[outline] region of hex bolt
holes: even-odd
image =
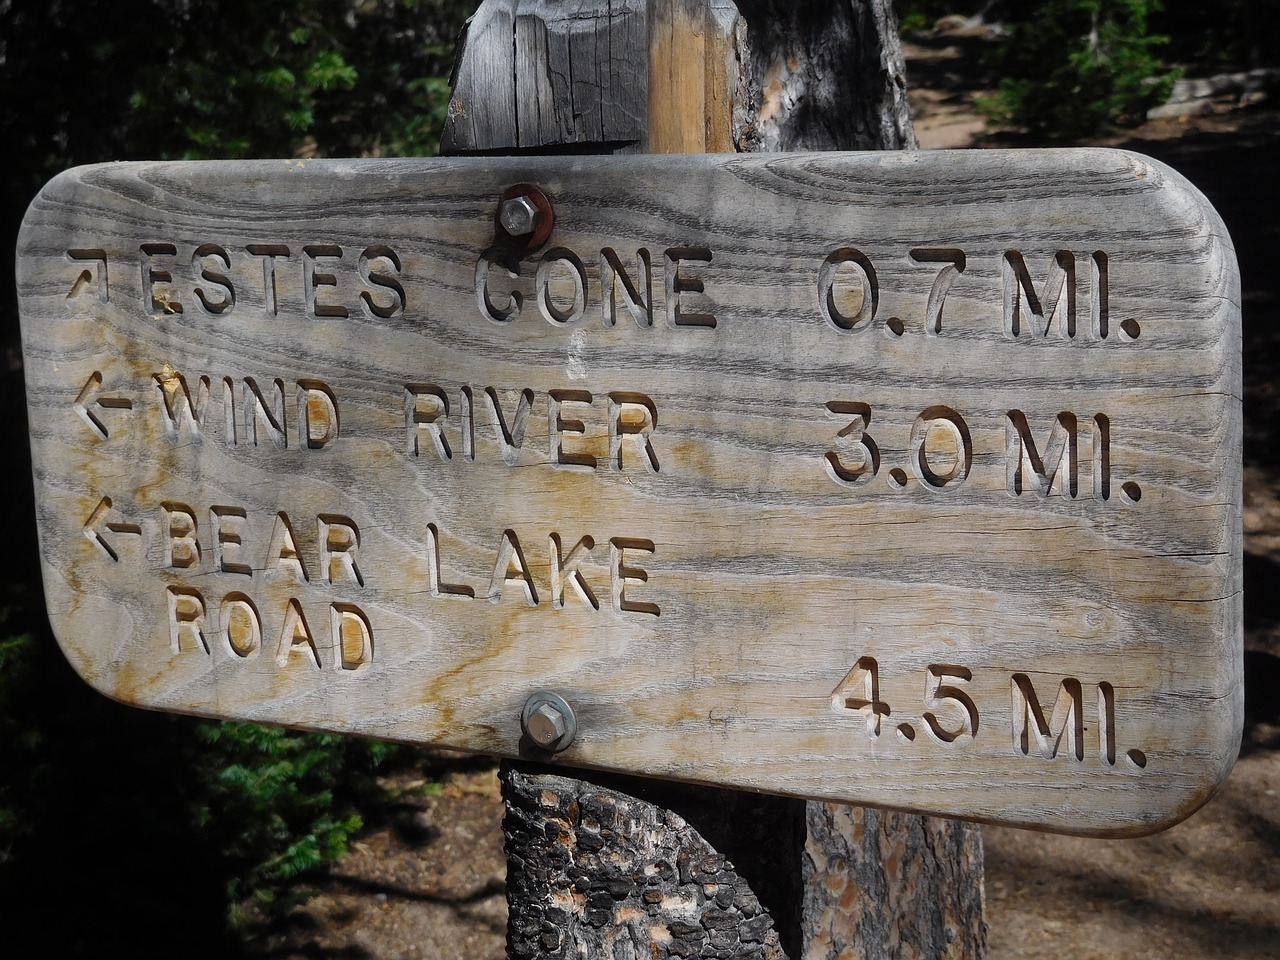
[[[499,220],[503,228],[513,237],[521,237],[534,233],[538,223],[539,211],[534,202],[527,195],[519,195],[502,201],[500,209]]]
[[[540,187],[532,183],[517,183],[505,189],[500,196],[494,220],[495,242],[498,246],[511,247],[530,251],[535,250],[547,243],[554,229],[556,217],[555,211],[549,198]]]
[[[567,702],[557,695],[546,691],[539,691],[528,698],[522,712],[522,728],[531,742],[544,751],[555,753],[566,749],[572,742],[576,733],[576,719],[573,711]]]
[[[532,739],[542,747],[549,748],[563,737],[567,729],[564,716],[550,704],[542,703],[530,715],[525,725],[527,731]]]

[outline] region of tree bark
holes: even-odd
[[[803,955],[806,960],[929,958],[979,958],[985,954],[982,838],[979,826],[958,821],[842,805],[808,802],[806,814],[807,834],[803,866]]]
[[[504,764],[501,776],[506,812],[503,826],[508,860],[508,956],[514,958],[644,960],[661,957],[707,957],[765,960],[799,956],[801,894],[799,864],[805,839],[804,804],[790,799],[586,773],[583,779],[565,777],[526,764]]]
[[[981,836],[976,826],[918,816],[594,774],[575,780],[524,764],[507,763],[502,770],[508,862],[508,952],[513,958],[612,958],[714,957],[726,960],[976,958],[984,954]],[[914,149],[915,145],[892,0],[856,0],[803,4],[778,0],[741,0],[742,19],[729,0],[485,0],[474,18],[457,70],[444,147],[450,152],[709,152],[734,150]]]
[[[740,0],[738,6],[747,23],[750,52],[749,74],[758,92],[756,131],[760,151],[913,149],[917,147],[906,89],[905,66],[897,33],[898,25],[890,0],[830,0],[820,3],[798,3],[793,0]]]

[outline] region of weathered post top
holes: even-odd
[[[1144,833],[1188,815],[1229,771],[1240,732],[1241,436],[1238,280],[1230,242],[1216,214],[1184,180],[1155,161],[1113,150],[1021,152],[125,164],[80,168],[53,180],[31,206],[20,238],[18,274],[45,588],[56,633],[75,669],[108,695],[146,707],[351,732],[514,756],[552,745],[565,763],[1099,835]],[[577,725],[568,743],[550,715],[527,737],[521,711],[540,690],[565,700]],[[527,225],[502,198],[530,197]]]
[[[733,0],[573,0],[509,0],[482,4],[468,26],[458,58],[442,145],[443,154],[581,151],[592,153],[698,153],[732,151],[737,140],[746,134],[743,108],[747,99],[741,65],[745,52],[741,20]]]

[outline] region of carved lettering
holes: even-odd
[[[490,601],[496,603],[500,601],[503,587],[508,581],[518,581],[522,587],[529,606],[536,606],[538,602],[537,592],[518,538],[514,531],[508,529],[503,532],[500,542],[497,557],[487,596]]]
[[[543,318],[556,326],[567,326],[584,318],[595,293],[582,258],[567,247],[554,247],[541,256],[532,284],[532,295]],[[634,276],[625,269],[615,248],[600,248],[600,311],[604,327],[617,327],[620,301],[640,329],[653,329],[653,261],[647,248],[636,249],[637,270]],[[712,263],[713,253],[706,247],[679,246],[666,249],[663,255],[666,322],[670,329],[716,327],[717,320],[712,312],[694,312],[685,295],[706,295],[704,278],[688,275],[694,263]],[[520,316],[526,294],[515,288],[522,284],[496,285],[493,280],[499,268],[509,281],[521,281],[520,264],[517,254],[504,248],[491,248],[478,257],[475,265],[474,289],[479,314],[496,323],[510,323]]]
[[[853,486],[868,481],[876,475],[880,466],[879,448],[867,432],[872,414],[870,406],[864,403],[837,401],[830,401],[826,406],[828,417],[843,420],[853,417],[836,435],[833,448],[824,454],[824,460],[829,477],[837,483],[846,486]],[[858,459],[851,462],[848,458],[852,454]]]
[[[165,566],[172,569],[194,569],[198,567],[201,559],[201,552],[197,537],[198,524],[194,511],[187,505],[174,502],[164,502],[162,506],[162,536]]]
[[[472,388],[464,385],[460,390],[458,407],[459,411],[462,457],[463,462],[475,462],[474,404],[474,398]]]
[[[938,743],[951,744],[964,735],[971,739],[976,737],[980,722],[977,706],[965,691],[953,683],[943,683],[943,679],[966,683],[972,681],[972,672],[966,667],[933,663],[926,669],[926,688],[923,702],[927,709],[923,716],[928,732]],[[958,721],[960,726],[954,728],[944,726],[933,711],[940,711],[946,707]]]
[[[556,247],[547,251],[539,264],[535,277],[536,300],[543,317],[550,323],[561,325],[578,321],[585,316],[587,299],[587,279],[584,264],[572,251],[562,247]],[[572,285],[573,290],[570,300],[570,306],[566,309],[557,306],[552,290],[553,281],[559,291],[566,277]],[[562,279],[553,278],[553,267],[557,267],[557,272]]]
[[[99,302],[109,303],[108,263],[105,251],[99,247],[91,249],[68,249],[66,253],[67,259],[72,262],[90,262],[94,264],[94,269],[86,267],[77,276],[66,296],[68,301],[78,297],[92,284],[96,285]]]
[[[1116,724],[1114,687],[1109,683],[1103,682],[1098,684],[1098,703],[1099,761],[1104,767],[1113,767],[1116,761],[1116,741],[1115,732]]]
[[[199,591],[191,588],[172,586],[166,588],[166,598],[171,652],[176,655],[182,652],[184,638],[188,645],[207,654],[211,653],[209,645],[204,633],[204,622],[207,610],[204,600]]]
[[[475,594],[472,587],[466,585],[446,582],[443,578],[442,571],[439,529],[435,524],[427,524],[427,547],[428,575],[430,594],[433,598],[450,597],[465,599],[473,599]]]
[[[197,282],[203,281],[211,286],[209,294],[202,286],[195,286],[193,290],[197,302],[205,313],[215,316],[228,312],[235,305],[236,297],[234,287],[228,274],[231,269],[231,260],[227,251],[217,244],[208,243],[197,246],[192,255],[192,271]]]
[[[917,479],[928,490],[942,490],[950,486],[954,489],[962,484],[969,474],[973,458],[972,440],[966,422],[957,412],[947,407],[939,405],[928,408],[919,415],[913,425],[910,439],[911,467]]]
[[[592,395],[585,390],[569,389],[554,389],[549,391],[548,406],[550,461],[553,466],[578,467],[595,470],[597,460],[595,456],[578,450],[566,450],[563,443],[565,433],[584,435],[587,429],[582,420],[562,417],[561,407],[568,404],[587,405],[592,404]]]
[[[833,252],[824,261],[819,270],[817,293],[820,312],[829,325],[837,329],[847,331],[866,329],[873,323],[878,305],[879,286],[876,272],[869,259],[862,252],[850,247],[844,247]],[[854,281],[853,289],[837,290],[837,282],[842,272],[841,267],[849,267],[844,273],[851,273]]]
[[[601,305],[604,324],[609,327],[617,326],[617,289],[620,283],[624,304],[638,327],[644,329],[653,327],[652,265],[649,251],[641,247],[637,252],[639,289],[622,265],[616,251],[611,248],[603,248],[601,252],[601,276],[602,296]]]
[[[595,537],[583,535],[567,550],[559,533],[551,532],[547,538],[551,608],[557,610],[565,609],[566,587],[571,587],[586,608],[599,612],[601,605],[596,593],[583,571],[583,564],[590,562],[597,542]],[[484,594],[491,602],[499,603],[508,584],[518,584],[528,606],[535,607],[545,602],[539,590],[519,537],[514,530],[508,529],[501,533],[490,580]],[[612,603],[614,611],[651,616],[659,616],[658,604],[638,600],[627,595],[626,586],[648,582],[648,573],[628,560],[624,551],[642,551],[652,554],[656,548],[650,540],[631,538],[613,538],[610,542],[609,574]],[[435,598],[471,599],[477,594],[470,585],[445,582],[440,529],[433,523],[427,526],[426,549],[430,595]]]
[[[293,654],[297,653],[315,668],[321,668],[319,653],[301,606],[297,600],[290,598],[287,603],[276,655],[276,664],[282,668],[288,665]]]
[[[534,398],[533,390],[526,388],[519,392],[511,427],[508,429],[496,391],[493,387],[486,387],[484,391],[494,420],[496,432],[501,443],[503,461],[512,466],[517,462],[520,448],[524,440],[527,424]]]
[[[171,654],[178,655],[187,648],[213,655],[207,638],[210,631],[218,638],[227,658],[234,662],[248,662],[258,658],[262,650],[265,633],[263,616],[257,603],[247,594],[237,591],[228,592],[219,603],[211,604],[217,618],[209,616],[210,606],[199,591],[186,586],[172,586],[165,589]],[[376,650],[374,630],[368,617],[360,607],[346,602],[329,603],[330,642],[327,655],[332,655],[332,669],[337,673],[350,674],[364,672],[374,661]],[[288,598],[283,608],[275,657],[277,667],[287,668],[298,655],[308,665],[321,669],[323,662],[321,651],[298,598]]]
[[[1093,320],[1093,336],[1099,340],[1106,340],[1109,334],[1109,259],[1103,251],[1095,251],[1090,258],[1090,269],[1091,313]]]
[[[444,434],[441,423],[449,415],[449,403],[445,391],[434,384],[407,384],[405,389],[406,453],[411,457],[421,456],[420,440],[423,430],[431,437],[435,450],[442,461],[450,461],[453,455],[448,440]]]
[[[561,539],[557,533],[551,533],[549,539],[551,582],[551,602],[554,609],[564,608],[564,588],[566,583],[571,584],[582,602],[594,610],[599,610],[599,602],[579,568],[581,563],[588,559],[595,545],[594,539],[590,536],[582,536],[565,556],[562,546]]]
[[[1042,758],[1051,759],[1056,756],[1064,736],[1067,740],[1068,754],[1078,761],[1084,760],[1084,729],[1082,689],[1078,679],[1068,677],[1061,682],[1050,718],[1046,719],[1030,678],[1025,674],[1013,674],[1011,682],[1013,724],[1012,729],[1014,751],[1029,756],[1033,740]]]
[[[298,548],[296,538],[291,521],[286,513],[282,511],[275,514],[264,569],[269,574],[278,569],[284,570],[298,582],[307,583],[310,579],[301,553]]]
[[[673,329],[683,326],[715,328],[716,317],[709,313],[693,313],[685,310],[681,298],[682,293],[705,294],[704,280],[694,277],[680,276],[681,262],[712,262],[712,252],[705,247],[674,247],[666,250],[664,254],[665,276],[665,296],[667,323]]]
[[[172,243],[148,243],[140,245],[143,298],[150,310],[161,315],[178,314],[183,313],[183,305],[178,301],[176,292],[172,288],[173,277],[171,271],[155,265],[152,258],[162,256],[177,256],[177,249]]]
[[[1016,673],[1011,676],[1013,745],[1016,755],[1052,759],[1063,753],[1081,763],[1085,758],[1083,692],[1081,681],[1069,676],[1058,684],[1055,700],[1047,716],[1029,674]],[[979,708],[972,695],[973,670],[957,664],[932,663],[926,667],[921,717],[930,740],[939,747],[953,749],[976,740],[981,724]],[[883,665],[873,657],[863,655],[831,691],[830,705],[833,712],[864,714],[868,739],[877,740],[883,732],[882,720],[893,712],[884,694]],[[1100,767],[1112,770],[1117,764],[1115,687],[1102,681],[1097,685],[1098,751]],[[918,731],[912,722],[901,722],[896,726],[897,739],[903,746],[915,743]],[[1124,755],[1131,769],[1145,769],[1148,756],[1140,749],[1130,749]]]
[[[1069,250],[1058,251],[1050,263],[1044,283],[1037,292],[1022,254],[1015,250],[1008,250],[1002,260],[1004,327],[1007,336],[1015,338],[1021,335],[1024,315],[1023,306],[1025,302],[1028,331],[1034,337],[1048,336],[1054,316],[1058,317],[1060,336],[1071,339],[1076,337],[1076,282],[1075,257]]]
[[[277,450],[284,450],[287,446],[287,435],[285,390],[283,380],[277,378],[273,382],[273,403],[269,406],[256,380],[247,376],[244,380],[244,422],[247,441],[254,446],[259,446],[259,429],[263,430]]]
[[[361,609],[350,603],[333,603],[330,609],[334,662],[334,669],[339,672],[357,672],[366,670],[374,660],[374,641],[372,628],[367,617]]]
[[[214,506],[209,509],[213,541],[214,569],[223,572],[252,576],[253,570],[251,565],[243,561],[243,528],[247,518],[246,512],[243,508],[232,506]]]
[[[126,397],[120,396],[98,395],[103,383],[103,377],[100,371],[94,371],[86,381],[73,403],[73,408],[76,413],[101,440],[109,439],[110,432],[99,415],[99,410],[132,410],[133,402]]]
[[[657,413],[655,403],[648,397],[638,392],[611,392],[608,397],[609,461],[614,470],[623,470],[623,442],[625,438],[632,437],[642,456],[646,469],[655,474],[660,471],[660,465],[651,439],[652,433],[656,428]]]
[[[370,319],[391,319],[404,315],[407,306],[405,290],[398,277],[402,268],[399,256],[389,247],[383,244],[373,244],[363,251],[358,262],[359,275],[369,289],[360,292],[360,298],[363,310]]]
[[[344,576],[354,581],[360,586],[364,587],[364,579],[357,563],[357,556],[360,540],[359,530],[353,520],[345,516],[322,514],[317,518],[320,565],[321,574],[326,582],[333,583]],[[335,578],[335,566],[339,573]]]
[[[1093,495],[1095,499],[1104,502],[1110,499],[1111,474],[1110,449],[1110,421],[1104,414],[1097,414],[1093,419]]]
[[[228,376],[223,378],[223,397],[224,431],[225,442],[232,447],[243,440],[239,429],[235,397],[235,387],[233,379]]]
[[[305,379],[297,381],[297,389],[299,447],[314,450],[327,446],[337,439],[340,433],[340,421],[336,397],[328,385],[318,380]]]
[[[166,367],[163,372],[152,375],[160,396],[165,436],[171,442],[178,442],[181,438],[182,428],[184,424],[192,442],[198,444],[202,442],[204,418],[207,410],[211,384],[208,376],[201,376],[195,380],[196,387],[194,400],[185,376]]]
[[[115,546],[104,535],[103,531],[140,537],[142,532],[140,525],[131,522],[113,521],[108,520],[113,504],[110,497],[104,495],[90,515],[83,527],[83,532],[87,539],[98,546],[114,562],[119,562],[119,554]]]
[[[491,250],[486,252],[477,260],[475,272],[475,290],[478,307],[482,315],[493,322],[502,323],[510,322],[518,318],[522,309],[523,297],[520,292],[513,290],[508,294],[506,304],[500,307],[493,302],[489,289],[489,274],[492,266],[497,265],[503,268],[508,278],[513,280],[519,278],[518,263],[510,252],[499,250]]]
[[[946,297],[959,274],[964,272],[966,265],[966,255],[962,250],[951,248],[915,248],[910,251],[910,258],[917,263],[938,263],[942,264],[933,282],[928,297],[925,314],[925,332],[930,335],[937,335],[942,332],[943,312]]]
[[[628,598],[625,591],[628,583],[640,584],[648,581],[648,573],[644,569],[626,564],[625,551],[630,550],[652,554],[656,551],[653,542],[646,539],[616,537],[610,539],[610,560],[612,604],[615,611],[639,613],[656,617],[660,615],[660,607],[655,603]]]
[[[272,316],[279,315],[279,305],[276,280],[276,260],[290,257],[290,248],[283,244],[257,243],[247,245],[246,249],[250,256],[262,260],[263,278],[263,302],[265,312]]]
[[[832,708],[839,711],[848,710],[866,714],[866,730],[868,738],[874,740],[881,735],[881,719],[890,715],[889,705],[880,700],[879,665],[874,658],[863,656],[836,687],[831,696]]]
[[[222,601],[221,612],[222,636],[227,650],[233,657],[243,660],[251,660],[256,658],[261,650],[262,640],[262,622],[257,608],[251,599],[243,593],[230,593]]]
[[[333,273],[318,270],[320,260],[341,260],[343,256],[343,249],[335,244],[314,244],[303,246],[304,292],[308,314],[316,318],[346,318],[349,312],[344,305],[320,301],[320,287],[337,287],[337,276]]]
[[[1025,414],[1018,410],[1011,410],[1007,415],[1006,438],[1006,471],[1007,489],[1010,494],[1020,496],[1029,488],[1042,498],[1048,496],[1061,475],[1060,485],[1064,498],[1075,499],[1078,491],[1077,420],[1070,412],[1060,412],[1053,421],[1042,457]]]

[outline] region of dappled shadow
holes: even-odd
[[[310,960],[370,960],[376,955],[360,945],[348,944],[336,947],[327,946],[313,940],[301,943],[291,942],[286,946],[261,955],[265,957],[285,957],[294,958],[301,957]]]
[[[1106,924],[1108,914],[1123,918],[1126,927],[1156,930],[1180,943],[1180,956],[1226,957],[1255,956],[1258,944],[1280,943],[1280,929],[1268,920],[1225,915],[1220,910],[1191,904],[1183,891],[1164,884],[1158,862],[1183,858],[1174,847],[1151,858],[1155,862],[1140,876],[1108,868],[1109,845],[1118,841],[1083,841],[1076,839],[1065,844],[1067,855],[1046,856],[1038,844],[1002,845],[999,854],[989,859],[992,871],[1002,875],[1035,876],[1033,887],[1015,891],[1011,895],[1051,900],[1055,910],[1070,915],[1086,914]],[[1203,873],[1201,881],[1228,890],[1254,878],[1233,875],[1234,871]]]
[[[376,880],[359,875],[333,870],[318,886],[323,889],[336,889],[376,896],[380,894],[398,899],[460,907],[475,904],[505,894],[505,883],[493,880],[466,893],[444,892],[409,888],[403,885]]]

